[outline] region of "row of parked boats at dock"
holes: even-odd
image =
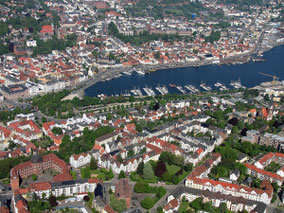
[[[168,87],[172,90],[175,89],[179,91],[180,93],[185,94],[196,94],[200,93],[200,89],[199,88],[195,86],[190,84],[182,86],[181,85],[177,85],[173,83],[170,83],[167,88],[167,86],[165,85],[160,85],[158,84],[154,89],[145,85],[145,87],[141,90],[138,86],[137,88],[135,87],[129,91],[128,90],[121,92],[120,96],[121,95],[126,96],[132,96],[130,95],[137,96],[141,96],[145,95],[150,96],[154,96],[158,94],[165,95],[169,93]],[[230,86],[236,89],[246,88],[241,84],[240,80],[236,81],[231,81]],[[219,82],[218,82],[214,84],[214,87],[221,91],[225,91],[229,89],[227,86]],[[199,87],[205,91],[212,91],[212,87],[203,82],[202,81]],[[174,90],[170,92],[174,93]],[[118,97],[118,94],[114,95]],[[144,91],[144,94],[143,93],[142,91]]]

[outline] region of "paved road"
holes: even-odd
[[[258,16],[259,18],[260,13],[260,11],[253,19],[252,21],[247,27],[244,31],[240,38],[239,38],[238,42],[242,41],[242,40],[250,29],[253,24],[254,24],[256,19],[257,19]]]
[[[267,207],[267,213],[283,213],[284,211],[284,207],[276,207],[269,205]]]

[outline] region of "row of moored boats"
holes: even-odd
[[[146,85],[145,86],[141,91],[140,89],[135,87],[129,91],[127,90],[121,93],[120,95],[127,96],[132,96],[130,95],[138,96],[142,96],[145,94],[148,96],[154,96],[158,94],[165,95],[169,93],[168,87],[165,85],[157,85],[154,90]],[[172,84],[169,84],[169,87],[177,89],[180,93],[185,94],[195,94],[200,93],[200,91],[196,86],[189,84],[184,86]],[[223,84],[219,82],[218,82],[214,84],[214,87],[219,89],[221,91],[225,91],[230,89]],[[229,85],[236,89],[244,88],[246,87],[242,86],[240,81],[232,81]],[[203,82],[200,85],[201,88],[206,91],[212,91],[212,87]],[[144,94],[141,92],[144,91]],[[115,95],[118,96],[118,95],[119,94]]]

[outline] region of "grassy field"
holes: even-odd
[[[103,180],[104,182],[106,179],[105,174],[99,170],[98,169],[96,170],[91,170],[91,176],[93,174],[97,174],[97,178],[99,178]]]
[[[157,177],[153,177],[155,178],[151,180],[147,180],[142,177],[135,172],[132,172],[130,176],[130,178],[131,180],[136,182],[141,181],[143,181],[149,183],[156,183],[158,182],[158,178]]]
[[[175,165],[167,165],[167,170],[171,176],[177,173],[180,169],[181,168]]]
[[[81,169],[81,177],[84,178],[98,178],[103,180],[104,181],[109,180],[113,178],[113,173],[111,176],[110,171],[109,171],[105,169],[100,169],[92,170],[91,171],[89,167],[86,167]]]
[[[127,206],[125,200],[121,199],[121,200],[116,199],[114,194],[112,194],[114,193],[110,194],[110,204],[113,209],[119,212],[122,212],[126,210],[127,208]]]

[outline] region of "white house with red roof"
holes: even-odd
[[[83,153],[76,155],[72,155],[69,159],[69,161],[72,167],[75,168],[75,169],[83,166],[90,163],[91,159],[91,154],[89,153]]]
[[[218,181],[207,179],[199,178],[188,176],[187,180],[185,182],[185,186],[191,188],[198,189],[204,191],[208,190],[212,192],[219,192],[226,195],[231,195],[235,197],[242,197],[246,199],[251,200],[262,202],[266,204],[269,204],[272,198],[273,190],[272,186],[268,181],[268,184],[272,187],[266,187],[266,189],[265,190],[253,188],[248,187],[229,183]]]
[[[4,127],[0,126],[0,141],[1,143],[6,142],[10,139],[11,133],[12,132],[8,129]]]
[[[261,180],[269,180],[270,182],[274,182],[278,184],[280,186],[282,185],[284,178],[279,175],[275,173],[271,172],[261,169],[260,169],[253,165],[247,164],[249,163],[244,163],[248,170],[248,174],[252,175],[260,179]]]
[[[273,161],[282,165],[284,165],[284,154],[280,153],[275,153],[272,152],[268,153],[261,158],[254,164],[257,168],[262,169],[263,169],[267,166],[272,162],[273,162]]]
[[[167,204],[164,206],[163,211],[163,212],[168,213],[177,212],[178,209],[180,204],[178,200],[171,195],[171,197],[170,195],[167,199]]]
[[[38,139],[42,137],[42,132],[38,126],[31,120],[25,120],[21,121],[17,121],[13,122],[8,125],[9,130],[15,135],[25,140],[27,140],[29,141]]]
[[[49,122],[43,123],[42,128],[43,132],[51,138],[56,146],[59,146],[60,145],[62,141],[63,135],[56,135],[52,132],[52,128],[54,127],[58,127],[58,125],[53,121]]]
[[[43,198],[44,195],[47,198],[53,195],[57,197],[62,195],[67,196],[71,196],[83,194],[87,194],[89,192],[94,192],[98,184],[103,184],[102,180],[100,179],[94,178],[92,179],[88,179],[65,181],[50,183],[52,182],[44,182],[34,183],[30,184],[29,189],[28,187],[28,192],[35,194],[40,198]]]

